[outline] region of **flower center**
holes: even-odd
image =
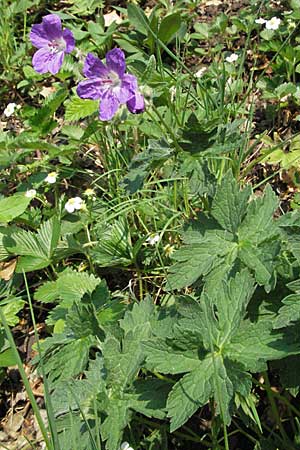
[[[66,43],[64,39],[62,38],[57,38],[59,39],[55,39],[49,42],[48,43],[48,48],[50,53],[55,54],[62,51],[65,51],[66,47]]]
[[[108,84],[110,89],[121,86],[121,80],[116,72],[112,71],[110,71],[107,76],[107,78],[101,80],[101,83]]]

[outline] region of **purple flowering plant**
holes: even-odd
[[[30,34],[30,39],[33,45],[38,49],[34,55],[32,61],[34,69],[39,73],[43,74],[49,72],[54,75],[54,74],[58,73],[61,67],[66,53],[71,53],[75,47],[75,41],[71,30],[67,29],[63,30],[60,17],[55,14],[49,14],[43,18],[42,23],[33,25]]]
[[[126,73],[125,55],[121,49],[116,48],[106,53],[106,65],[98,58],[90,53],[86,56],[83,72],[87,79],[80,82],[77,88],[77,94],[84,99],[100,100],[100,107],[99,116],[102,121],[110,120],[115,114],[121,104],[126,104],[129,111],[136,114],[144,111],[144,99],[138,88],[137,80],[134,75]]]

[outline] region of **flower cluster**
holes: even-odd
[[[120,105],[125,104],[130,112],[136,114],[140,113],[144,111],[144,98],[139,90],[136,77],[134,75],[126,73],[125,55],[121,49],[116,48],[109,51],[106,55],[106,64],[92,54],[88,52],[84,65],[83,73],[86,79],[80,82],[77,88],[77,94],[84,99],[100,100],[100,105],[99,118],[104,121],[110,120],[116,113]],[[43,18],[42,23],[33,25],[30,35],[31,43],[38,48],[32,59],[34,69],[41,74],[48,72],[52,74],[58,73],[62,65],[66,53],[72,52],[75,47],[75,39],[70,29],[62,29],[61,21],[58,15],[54,14],[49,14]]]

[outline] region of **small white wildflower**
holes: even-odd
[[[207,67],[203,67],[201,68],[195,73],[195,77],[197,78],[201,78],[206,71],[207,69]]]
[[[3,113],[6,117],[9,117],[13,115],[15,111],[16,107],[18,109],[20,109],[21,106],[16,104],[17,103],[9,103],[4,110]]]
[[[49,172],[47,176],[44,181],[50,184],[54,184],[56,181],[58,175],[57,172]]]
[[[151,234],[146,240],[147,243],[152,246],[156,244],[160,239],[160,236],[157,234]]]
[[[231,55],[226,57],[225,59],[228,63],[232,63],[236,62],[239,56],[237,54],[233,53]]]
[[[65,210],[66,208],[67,212],[72,213],[76,210],[80,210],[81,209],[84,207],[84,203],[82,199],[79,197],[73,197],[75,198],[70,198],[65,205]]]
[[[174,246],[173,246],[169,244],[168,243],[165,247],[164,245],[164,249],[163,247],[165,255],[169,257],[173,254],[175,249]]]
[[[129,443],[125,441],[125,442],[122,443],[120,447],[120,450],[134,450],[130,445]]]
[[[94,189],[90,188],[88,188],[84,191],[84,195],[88,197],[94,197],[95,195],[95,193]]]
[[[266,23],[266,20],[262,18],[259,18],[255,20],[256,25],[257,24],[261,24],[262,25]]]
[[[274,17],[269,20],[265,22],[265,25],[266,29],[271,30],[277,30],[279,28],[281,21],[281,19],[276,17]]]
[[[30,198],[34,198],[36,196],[37,192],[35,189],[30,189],[25,192],[25,197]]]

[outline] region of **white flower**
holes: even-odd
[[[93,189],[89,188],[88,188],[84,191],[84,195],[88,197],[95,197],[95,191]]]
[[[197,78],[201,78],[204,73],[206,72],[207,68],[208,67],[204,67],[200,68],[195,74],[196,79]]]
[[[75,198],[70,198],[65,205],[65,209],[70,213],[72,213],[76,210],[79,210],[83,208],[84,207],[84,203],[82,199],[79,197],[73,197]]]
[[[233,53],[231,55],[226,57],[225,59],[228,63],[232,63],[236,62],[239,56],[237,54]]]
[[[120,447],[120,450],[134,450],[130,445],[129,443],[125,441],[125,442],[122,443]]]
[[[17,105],[16,103],[9,103],[6,107],[3,113],[6,117],[9,117],[13,115],[15,111],[16,108],[19,109],[21,108],[21,105]]]
[[[282,20],[276,17],[273,17],[273,18],[265,22],[265,25],[266,29],[271,30],[277,30],[279,28],[281,21]]]
[[[50,184],[54,184],[56,181],[58,175],[57,172],[49,172],[47,176],[44,181]]]
[[[163,247],[165,255],[169,257],[170,256],[173,254],[175,249],[173,248],[175,247],[170,245],[170,244],[166,244],[168,245],[164,246],[164,249]]]
[[[30,198],[34,198],[36,196],[37,192],[35,189],[30,189],[25,192],[25,197]]]
[[[257,24],[261,24],[262,25],[266,23],[266,20],[262,18],[259,18],[255,20],[256,25]]]
[[[147,243],[150,243],[148,244],[152,246],[154,245],[160,240],[160,236],[157,234],[151,234],[146,240]]]

